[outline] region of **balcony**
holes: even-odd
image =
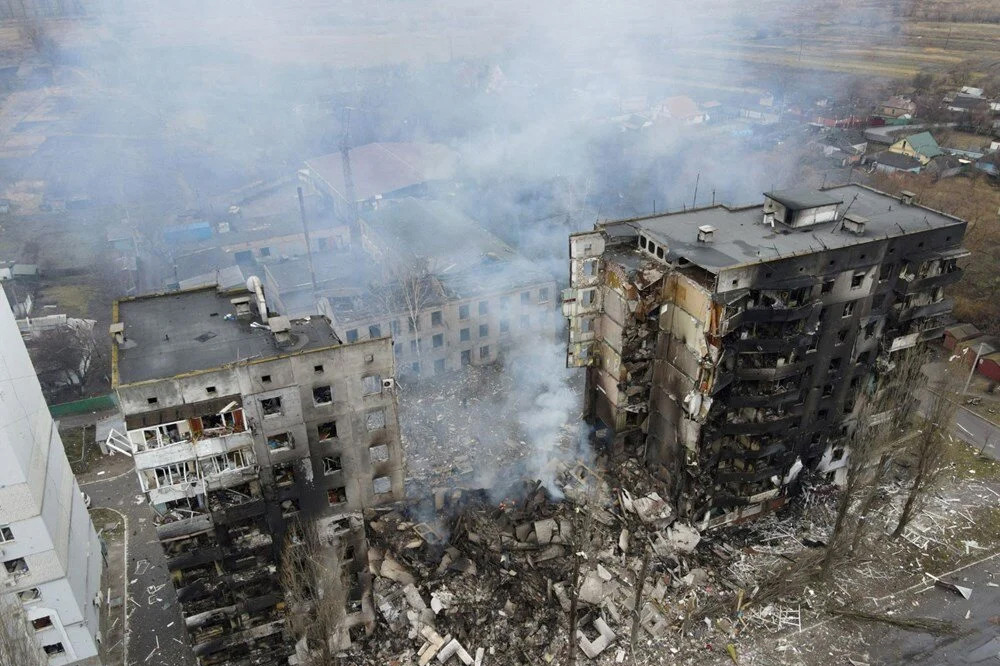
[[[725,435],[758,435],[763,434],[776,433],[786,429],[799,420],[800,416],[793,414],[786,414],[761,421],[728,421],[722,424],[719,428],[719,432]]]
[[[953,284],[959,280],[963,273],[962,269],[957,268],[951,271],[937,274],[932,276],[920,277],[913,275],[901,276],[896,282],[894,286],[894,290],[901,295],[906,295],[921,291],[949,285]]]
[[[785,404],[793,403],[801,396],[801,388],[797,386],[783,388],[773,392],[759,391],[748,391],[755,384],[747,383],[742,383],[733,388],[725,402],[732,407],[764,407],[768,406],[775,407]]]
[[[189,517],[163,522],[156,527],[157,536],[161,541],[194,534],[199,532],[203,532],[212,528],[212,517],[208,514],[196,514]]]
[[[950,298],[945,298],[936,302],[923,305],[919,305],[901,308],[898,320],[901,322],[944,314],[950,312],[953,308],[954,304],[954,300]]]
[[[775,381],[799,375],[809,367],[810,361],[803,360],[781,365],[757,367],[749,367],[745,366],[735,368],[734,373],[736,378],[742,380],[752,380]]]
[[[771,456],[786,450],[786,446],[780,442],[776,442],[763,446],[758,449],[747,448],[735,442],[725,442],[722,446],[720,453],[720,457],[725,460],[731,459],[754,460]]]
[[[753,484],[767,479],[775,475],[780,475],[780,471],[777,466],[772,465],[768,465],[759,469],[742,470],[735,468],[729,468],[722,470],[718,470],[716,474],[716,480],[720,483],[730,483],[734,482],[744,484]]]
[[[242,431],[194,440],[186,440],[140,451],[136,451],[134,455],[135,464],[137,469],[147,469],[185,462],[201,458],[206,458],[225,454],[231,451],[243,448],[253,448],[253,435],[248,431]]]
[[[784,353],[807,346],[812,340],[811,336],[800,333],[790,333],[789,335],[780,337],[758,338],[750,337],[733,341],[730,346],[739,353]]]

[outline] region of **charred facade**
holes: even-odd
[[[820,472],[833,482],[840,481],[849,455],[845,443],[855,424],[859,393],[895,353],[941,336],[952,306],[943,289],[959,279],[965,221],[916,205],[907,193],[900,199],[857,184],[816,191],[789,191],[766,193],[763,205],[735,208],[720,205],[669,214],[597,224],[594,231],[570,236],[571,287],[563,293],[563,311],[569,320],[568,365],[587,368],[586,413],[607,431],[614,450],[642,456],[665,483],[680,514],[709,527],[742,520],[784,504],[803,469]]]
[[[250,279],[252,291],[223,292],[210,288],[135,298],[116,303],[114,313],[113,381],[126,417],[127,433],[119,444],[132,454],[141,487],[157,515],[157,529],[195,653],[201,664],[285,664],[298,639],[289,632],[280,572],[284,558],[304,541],[302,531],[318,535],[321,545],[335,550],[346,600],[344,631],[359,636],[373,623],[363,509],[396,500],[403,496],[403,464],[396,411],[392,346],[388,337],[342,345],[323,316],[294,320],[270,315],[258,280]]]

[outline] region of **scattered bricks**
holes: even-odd
[[[553,543],[553,536],[558,528],[558,524],[553,518],[534,522],[534,529],[538,543],[543,545]]]
[[[579,588],[578,601],[595,606],[600,604],[604,596],[603,582],[601,578],[594,573],[588,573]]]
[[[426,609],[427,607],[426,603],[421,596],[418,590],[411,584],[404,586],[403,591],[407,601],[413,610],[420,611]]]
[[[482,666],[483,659],[485,654],[485,649],[481,647],[476,649],[475,662],[474,666]]]
[[[640,613],[640,624],[649,634],[655,638],[665,635],[669,629],[669,623],[655,608],[651,603],[645,603]]]
[[[594,641],[590,641],[582,632],[578,630],[576,635],[580,648],[588,658],[594,659],[604,651],[615,639],[616,635],[604,621],[599,617],[593,620],[592,625],[600,634]]]
[[[437,658],[440,663],[445,663],[453,656],[457,655],[464,665],[471,666],[474,664],[474,659],[456,639],[451,639],[437,654]]]
[[[674,552],[691,553],[699,543],[701,539],[699,532],[692,526],[681,523],[676,523],[667,529],[666,540]]]
[[[429,627],[424,627],[420,632],[426,641],[418,652],[418,666],[426,666],[438,653],[446,641],[439,634]]]
[[[535,555],[533,558],[536,563],[544,562],[553,559],[564,556],[566,552],[563,546],[557,544],[553,544],[548,546]]]
[[[412,586],[415,582],[415,577],[393,558],[387,554],[381,563],[380,572],[381,576],[399,583],[405,586]]]

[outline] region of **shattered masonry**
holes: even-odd
[[[849,455],[843,443],[852,430],[858,393],[875,374],[889,367],[891,354],[941,336],[953,303],[943,295],[944,287],[959,280],[965,222],[914,204],[909,192],[901,200],[858,184],[815,191],[768,192],[763,205],[735,208],[719,205],[677,213],[597,224],[595,230],[570,236],[571,287],[563,294],[563,314],[569,318],[567,365],[587,368],[586,410],[600,430],[606,429],[614,453],[639,455],[662,480],[679,515],[705,528],[738,521],[781,506],[795,489],[801,469],[815,470],[838,482]]]
[[[284,664],[297,648],[288,628],[280,571],[284,556],[302,549],[306,528],[335,553],[344,568],[346,615],[341,646],[370,632],[374,621],[363,509],[401,499],[403,492],[402,455],[393,386],[394,362],[389,338],[342,345],[323,316],[297,320],[267,315],[263,294],[207,288],[125,300],[114,304],[113,382],[126,417],[127,439],[142,489],[156,513],[157,528],[194,651],[201,665]]]

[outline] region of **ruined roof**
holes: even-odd
[[[352,177],[356,201],[366,201],[378,195],[383,195],[426,182],[451,179],[454,175],[457,162],[457,154],[449,148],[440,144],[411,142],[407,143],[375,143],[359,146],[349,151]],[[307,168],[335,194],[346,201],[347,188],[344,178],[342,154],[337,152],[310,159],[306,163]]]
[[[340,344],[327,320],[318,316],[309,319],[291,320],[292,345],[279,347],[269,329],[251,327],[252,320],[226,319],[226,315],[235,312],[229,299],[247,294],[246,290],[219,292],[214,287],[137,297],[117,302],[115,323],[124,322],[125,345],[115,346],[114,383],[118,385],[170,377],[191,372],[216,368],[240,360],[269,358]]]
[[[787,208],[792,211],[843,203],[842,199],[833,196],[824,191],[805,188],[766,192],[766,196],[782,204]]]
[[[602,228],[616,229],[623,225],[631,226],[658,242],[666,245],[670,259],[682,258],[712,273],[746,264],[764,263],[801,254],[856,245],[952,225],[960,226],[965,224],[962,220],[918,205],[904,205],[896,197],[856,184],[827,188],[815,198],[795,199],[796,204],[818,201],[853,201],[850,212],[868,219],[864,235],[857,235],[841,229],[839,221],[817,224],[804,229],[775,228],[762,224],[763,204],[733,209],[723,205],[634,219],[610,222]],[[712,242],[697,242],[698,227],[708,224],[716,228]]]
[[[922,168],[922,164],[917,158],[887,150],[878,153],[871,157],[872,162],[901,170],[913,170]]]

